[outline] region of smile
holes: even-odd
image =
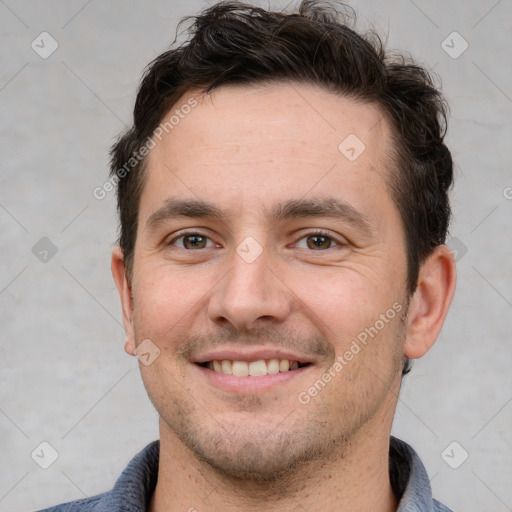
[[[297,361],[285,359],[272,359],[266,360],[263,359],[254,361],[230,360],[211,360],[199,365],[214,371],[214,372],[226,375],[233,375],[237,377],[243,377],[272,375],[292,371],[308,365],[310,363],[300,363]]]

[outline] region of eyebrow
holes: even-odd
[[[370,235],[376,233],[376,228],[367,216],[345,201],[330,197],[323,197],[319,198],[288,200],[275,204],[269,209],[264,209],[264,215],[268,223],[276,223],[293,218],[316,217],[322,217],[343,220]],[[150,215],[146,223],[147,228],[154,229],[164,222],[178,217],[199,218],[208,218],[224,222],[229,220],[233,217],[215,205],[198,199],[187,200],[174,198],[166,199],[163,206]]]
[[[221,221],[226,220],[227,216],[219,208],[214,205],[201,200],[194,200],[172,199],[166,200],[163,206],[150,215],[146,223],[146,228],[155,228],[166,221],[178,217],[201,218],[210,218]]]

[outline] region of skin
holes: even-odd
[[[193,94],[199,104],[159,141],[148,157],[146,182],[141,196],[132,280],[127,281],[121,249],[113,251],[112,270],[120,294],[127,336],[126,351],[133,356],[139,343],[148,338],[161,353],[149,366],[139,363],[144,385],[159,414],[161,448],[158,483],[150,505],[151,512],[183,510],[236,511],[262,510],[391,511],[398,507],[388,477],[388,442],[400,385],[403,356],[419,358],[434,344],[444,321],[455,287],[455,262],[447,246],[439,246],[422,265],[413,297],[407,297],[405,239],[399,213],[389,193],[390,128],[377,107],[358,103],[311,86],[283,83],[247,87],[223,86],[207,97],[191,90],[172,109],[180,108]],[[263,347],[300,355],[312,364],[296,372],[290,380],[262,388],[245,385],[224,390],[196,362],[209,351],[227,349],[243,353]],[[366,228],[346,217],[308,216],[273,219],[264,214],[280,201],[330,198],[347,203],[366,219]],[[297,400],[299,392],[306,391],[348,350],[356,337],[396,304],[402,308],[306,405]],[[149,221],[170,199],[203,200],[222,210],[226,217],[162,217],[157,223]],[[337,148],[349,134],[355,134],[367,147],[352,163]],[[259,256],[249,264],[237,250],[239,246]],[[186,230],[208,238],[180,238]],[[314,238],[320,229],[327,238]]]

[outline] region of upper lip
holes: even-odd
[[[277,348],[266,347],[264,348],[259,347],[252,350],[248,348],[243,350],[239,348],[235,349],[231,348],[222,349],[218,349],[203,353],[192,361],[195,363],[203,363],[215,360],[221,361],[223,360],[240,361],[244,361],[248,362],[260,360],[268,360],[272,359],[296,361],[300,363],[313,363],[313,357],[302,354]]]

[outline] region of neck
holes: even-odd
[[[199,460],[168,428],[161,419],[160,424],[160,452],[158,482],[149,508],[150,512],[200,511],[219,512],[249,512],[264,511],[268,512],[297,510],[299,504],[302,510],[329,512],[396,512],[398,502],[390,486],[388,463],[390,426],[384,429],[381,421],[378,429],[369,425],[339,448],[333,447],[333,456],[328,460],[314,461],[273,482],[262,484],[258,482],[229,478],[216,472],[211,466]]]

